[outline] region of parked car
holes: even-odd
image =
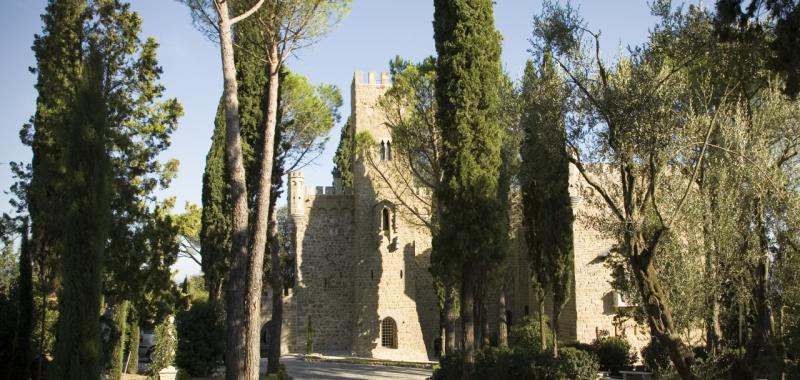
[[[140,333],[139,353],[139,363],[150,363],[155,345],[155,336],[153,330],[146,330],[142,329]]]

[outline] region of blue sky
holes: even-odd
[[[160,44],[158,56],[164,71],[162,78],[168,96],[177,98],[184,106],[185,114],[172,138],[172,145],[162,158],[177,158],[180,162],[180,172],[170,188],[160,193],[161,197],[176,196],[178,209],[182,209],[184,202],[200,203],[205,156],[210,145],[214,114],[222,91],[221,67],[218,48],[193,28],[188,10],[182,4],[168,0],[131,0],[132,7],[143,18],[143,36],[154,36]],[[353,0],[351,12],[333,32],[316,45],[297,52],[287,65],[296,73],[307,76],[311,82],[336,84],[342,91],[345,101],[341,112],[344,120],[350,112],[349,91],[354,71],[388,71],[388,60],[397,55],[416,62],[435,53],[432,28],[433,0]],[[3,54],[0,63],[0,187],[5,192],[13,182],[7,163],[11,161],[30,161],[30,151],[19,142],[19,129],[34,113],[36,94],[34,89],[35,77],[27,68],[36,64],[30,48],[34,34],[41,31],[40,15],[46,6],[46,0],[4,0],[4,10],[0,15],[0,50]],[[602,31],[602,47],[604,56],[611,58],[627,46],[640,44],[645,41],[648,30],[657,20],[649,14],[648,2],[644,0],[573,0],[591,29]],[[513,79],[518,77],[527,59],[532,16],[540,11],[541,0],[495,0],[495,25],[503,36],[503,66]],[[337,146],[340,124],[332,130],[325,152],[315,163],[304,169],[308,186],[328,185],[331,181],[332,156]],[[0,194],[0,212],[9,210],[7,194]],[[181,270],[192,272],[198,270],[187,263],[180,263]]]

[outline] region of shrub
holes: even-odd
[[[163,369],[172,365],[175,361],[175,352],[177,340],[173,316],[168,316],[163,322],[156,327],[155,332],[155,346],[150,364],[151,378],[158,379],[158,372]]]
[[[663,346],[654,336],[647,345],[643,348],[641,352],[646,368],[651,371],[660,371],[670,367],[671,363],[667,350]]]
[[[542,351],[541,342],[541,330],[538,318],[527,316],[522,319],[521,323],[512,326],[509,336],[509,345],[514,348],[527,350],[535,352]],[[546,342],[548,346],[552,345],[552,335],[546,334]]]
[[[591,353],[594,353],[594,345],[586,343],[576,342],[571,342],[566,344],[562,345],[562,347],[569,347],[577,349],[583,351]]]
[[[476,360],[474,374],[473,378],[480,379],[555,379],[559,378],[559,367],[555,359],[548,354],[540,351],[536,352],[530,351],[523,349],[507,349],[489,348],[482,351],[477,355]]]
[[[450,354],[448,354],[441,358],[438,368],[434,368],[432,379],[435,380],[459,380],[463,379],[463,357],[460,351]]]
[[[206,376],[212,372],[221,360],[224,352],[224,345],[225,341],[223,319],[221,308],[207,301],[199,301],[194,303],[190,309],[179,313],[177,317],[177,329],[178,337],[176,357],[176,363],[178,367],[186,371],[189,375],[197,377]]]
[[[619,371],[629,367],[633,364],[635,357],[632,353],[630,344],[624,338],[618,337],[608,337],[593,341],[593,351],[598,358],[602,370],[608,370],[613,374],[617,374]]]
[[[271,374],[267,376],[265,380],[288,380],[292,378],[287,374],[287,373],[284,365],[280,365],[279,371],[276,373]]]
[[[596,379],[600,366],[595,355],[586,351],[571,347],[564,347],[559,350],[559,354],[560,370],[562,378],[581,380],[592,380]]]
[[[560,350],[560,356],[557,360],[551,356],[549,352],[533,351],[523,348],[502,349],[490,347],[477,353],[473,378],[480,379],[507,379],[511,380],[534,379],[565,379],[594,380],[598,372],[599,365],[592,354],[575,348],[567,348]],[[463,378],[463,357],[460,352],[443,357],[439,367],[434,370],[433,380],[459,380]]]

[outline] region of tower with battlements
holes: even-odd
[[[302,172],[293,172],[288,175],[288,207],[291,223],[295,262],[295,283],[284,302],[283,352],[299,353],[313,352],[405,361],[435,360],[441,347],[438,301],[430,272],[431,237],[429,231],[414,219],[409,209],[425,210],[431,195],[423,188],[408,189],[408,183],[394,188],[405,188],[404,192],[391,191],[398,174],[404,170],[393,149],[392,136],[377,100],[391,87],[388,73],[355,72],[351,88],[351,113],[355,136],[367,132],[373,141],[372,149],[353,155],[353,188],[346,188],[336,179],[331,187],[307,187]],[[603,262],[613,242],[591,228],[578,217],[574,225],[575,246],[573,296],[562,311],[559,328],[560,336],[566,340],[589,343],[597,337],[623,335],[636,347],[646,344],[650,337],[632,321],[618,318],[621,303],[609,285],[611,274]],[[519,323],[523,317],[534,314],[537,303],[523,236],[519,234],[513,241],[504,284],[494,284],[487,290],[488,320],[492,337],[496,336],[501,312],[511,324]],[[594,213],[591,190],[571,167],[570,191],[573,197],[573,208],[576,213]],[[501,289],[505,292],[506,306],[502,311],[498,303]],[[262,317],[265,322],[270,319],[268,307]]]

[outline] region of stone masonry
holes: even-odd
[[[368,73],[366,82],[361,72],[356,72],[351,89],[352,115],[355,135],[367,131],[381,151],[372,151],[371,161],[356,154],[353,164],[354,176],[352,188],[344,188],[337,179],[331,187],[307,188],[301,172],[288,173],[288,206],[293,228],[296,268],[295,286],[285,299],[283,337],[283,351],[299,353],[313,352],[405,361],[435,361],[440,343],[439,308],[429,269],[431,237],[425,228],[414,222],[408,207],[423,209],[424,205],[415,199],[430,197],[425,189],[414,189],[400,201],[387,185],[387,178],[376,173],[398,170],[391,160],[391,135],[376,101],[390,86],[388,73]],[[597,337],[623,335],[637,348],[649,341],[649,335],[634,323],[617,317],[618,307],[623,306],[609,284],[611,273],[603,262],[613,243],[585,225],[579,216],[574,225],[575,236],[574,295],[562,311],[558,331],[564,340],[589,343]],[[537,304],[522,234],[513,240],[506,308],[513,324],[536,312]],[[571,173],[571,190],[575,212],[594,212],[583,198],[593,196],[574,169]],[[499,311],[497,302],[499,290],[494,288],[489,304],[491,331],[495,335]],[[264,321],[270,320],[269,300],[265,300]],[[387,325],[394,325],[394,330],[381,331]],[[552,310],[548,299],[546,309]]]

